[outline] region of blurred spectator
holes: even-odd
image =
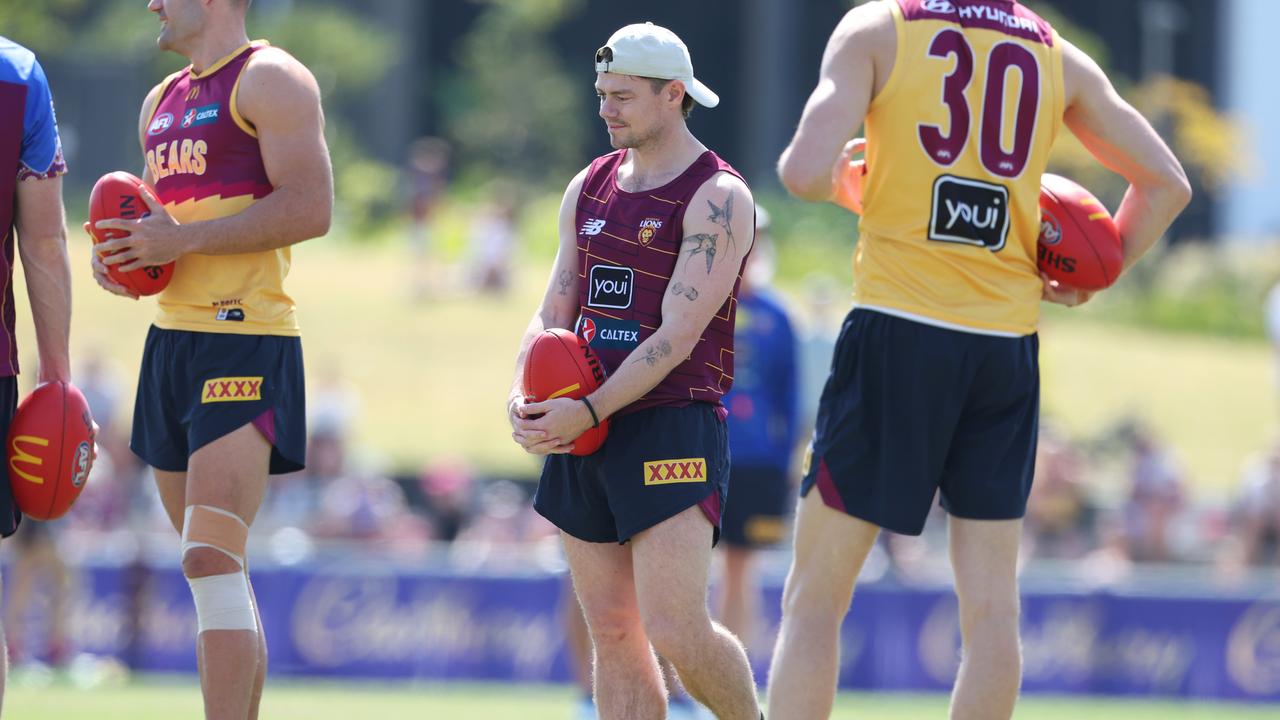
[[[128,430],[116,415],[123,395],[117,371],[101,354],[94,352],[83,358],[73,372],[73,379],[88,403],[92,416],[98,427],[96,438],[98,460],[102,460],[102,455],[108,455],[114,471],[125,471],[128,464],[136,466],[136,472],[141,472],[142,464],[128,448]]]
[[[320,512],[320,497],[326,479],[336,479],[345,465],[345,450],[339,436],[331,430],[322,428],[317,431],[314,427],[308,441],[306,462],[308,466],[303,471],[274,477],[269,484],[255,523],[260,532],[269,532],[288,527],[310,530]]]
[[[517,223],[520,207],[515,188],[509,184],[499,181],[492,184],[487,192],[487,200],[473,212],[468,235],[468,274],[473,288],[480,293],[503,295],[510,284],[510,272],[512,256],[518,241],[518,230]]]
[[[332,363],[318,371],[315,382],[311,383],[307,394],[307,417],[308,427],[312,430],[320,429],[334,432],[345,437],[350,434],[359,417],[361,409],[361,401],[357,390],[345,380],[340,370]]]
[[[1267,335],[1271,342],[1276,356],[1276,368],[1275,381],[1278,389],[1280,386],[1280,282],[1277,282],[1270,290],[1265,301],[1264,312],[1264,318]]]
[[[85,397],[95,421],[99,427],[96,440],[98,454],[92,474],[68,516],[58,527],[107,531],[128,526],[135,515],[151,505],[154,493],[150,485],[150,474],[140,460],[129,448],[129,418],[119,416],[120,403],[124,396],[118,369],[99,353],[93,352],[82,358],[73,372],[74,381]]]
[[[335,371],[327,370],[308,399],[309,436],[306,468],[301,472],[275,478],[270,484],[256,524],[268,528],[296,527],[320,538],[338,540],[376,541],[407,550],[422,549],[430,536],[429,525],[425,519],[413,513],[399,484],[377,473],[361,470],[351,464],[348,452],[350,428],[358,412],[359,398]]]
[[[483,485],[477,493],[475,514],[470,517],[455,539],[459,541],[514,544],[523,541],[529,528],[527,515],[521,511],[530,505],[528,494],[511,480],[494,480]]]
[[[309,530],[321,511],[321,496],[327,484],[344,476],[348,469],[347,438],[359,412],[359,397],[332,365],[321,369],[308,394],[307,402],[308,444],[305,470],[300,472],[274,477],[269,485],[254,526],[268,530],[291,527]]]
[[[321,497],[320,511],[311,527],[316,536],[329,539],[375,541],[398,545],[408,549],[424,545],[429,536],[429,529],[426,521],[409,511],[401,488],[391,480],[377,475],[345,475],[327,484]]]
[[[826,276],[814,274],[807,277],[804,282],[807,320],[800,329],[798,347],[799,389],[798,395],[801,438],[810,437],[815,423],[820,396],[831,368],[832,358],[841,323],[841,316],[848,308],[838,303],[840,294],[834,282]]]
[[[423,473],[419,481],[423,497],[424,509],[432,524],[434,539],[451,543],[458,537],[467,522],[472,510],[471,505],[473,479],[471,471],[464,461],[454,458],[440,459]]]
[[[1181,468],[1170,451],[1161,446],[1150,430],[1139,423],[1132,423],[1126,433],[1130,456],[1130,493],[1123,510],[1125,547],[1130,560],[1137,562],[1169,562],[1181,559],[1176,535],[1185,509],[1185,479]]]
[[[81,391],[89,405],[92,414],[100,429],[98,435],[100,443],[105,430],[118,427],[116,414],[123,392],[121,387],[117,368],[113,367],[99,352],[93,352],[82,359],[74,373],[75,383]]]
[[[768,213],[756,206],[756,238],[741,281],[735,337],[734,385],[724,399],[727,410],[731,463],[728,499],[724,509],[720,547],[725,566],[717,611],[720,621],[743,642],[749,652],[763,651],[773,639],[761,637],[760,585],[756,567],[758,551],[785,540],[793,497],[792,461],[798,441],[797,344],[788,311],[772,287],[775,256],[770,236]]]
[[[408,240],[413,262],[412,291],[415,298],[425,297],[433,288],[439,249],[435,246],[434,223],[447,187],[451,149],[447,141],[434,137],[423,137],[413,142],[409,149],[409,161],[406,171],[411,226]]]
[[[1280,441],[1276,441],[1269,451],[1248,462],[1243,473],[1238,497],[1232,510],[1234,534],[1224,545],[1222,559],[1231,570],[1240,569],[1250,565],[1280,566]]]
[[[73,591],[73,574],[59,549],[52,524],[25,518],[12,541],[5,544],[12,548],[12,563],[9,570],[7,584],[8,597],[4,610],[5,635],[10,661],[16,666],[44,660],[54,667],[64,667],[74,655],[69,633],[70,608]],[[32,630],[45,630],[44,637],[39,637]]]
[[[1026,534],[1025,552],[1029,556],[1059,559],[1079,559],[1092,550],[1096,540],[1096,509],[1090,499],[1083,473],[1083,459],[1078,451],[1067,439],[1050,427],[1042,426],[1037,453],[1035,477],[1028,503],[1024,526]]]
[[[948,581],[952,576],[949,560],[948,515],[939,502],[939,497],[935,494],[923,532],[918,536],[886,532],[879,533],[877,548],[868,558],[861,575],[864,582],[877,572],[882,575],[889,571],[904,581],[925,584]],[[878,563],[883,565],[876,569]]]

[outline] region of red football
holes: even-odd
[[[524,393],[528,402],[537,402],[562,397],[577,399],[584,397],[598,388],[605,379],[604,369],[594,352],[586,342],[570,330],[557,328],[544,331],[534,338],[527,352],[523,372]],[[609,420],[602,418],[599,427],[589,429],[573,441],[575,446],[571,454],[580,456],[593,454],[602,445],[608,434]]]
[[[53,520],[65,514],[80,494],[88,477],[93,449],[93,423],[87,402],[79,390],[68,382],[49,382],[38,387],[19,404],[7,437],[7,455],[10,484],[18,508],[25,514],[37,520]]]
[[[1041,225],[1037,251],[1039,269],[1064,286],[1085,290],[1100,290],[1110,286],[1118,277],[1123,267],[1123,251],[1119,234],[1113,219],[1104,205],[1087,190],[1072,180],[1052,174],[1045,174],[1042,178],[1040,199]]]
[[[155,199],[155,193],[143,180],[127,172],[117,171],[102,176],[93,187],[90,198],[89,216],[90,228],[95,244],[111,239],[128,236],[128,232],[117,230],[99,230],[93,226],[97,221],[108,219],[139,219],[150,214],[141,194],[146,193]],[[174,262],[159,266],[150,266],[123,273],[116,266],[109,266],[108,274],[113,281],[143,296],[159,293],[167,286],[173,274]]]

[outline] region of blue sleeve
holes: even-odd
[[[28,88],[24,120],[24,133],[20,160],[19,179],[51,178],[66,172],[53,105],[52,97],[44,71],[38,62],[34,62],[27,83]]]
[[[793,326],[784,306],[778,305],[779,331],[777,341],[780,348],[778,374],[780,379],[779,386],[782,393],[780,406],[785,410],[785,425],[788,450],[793,449],[798,441],[800,408],[798,366],[797,358],[798,348]]]

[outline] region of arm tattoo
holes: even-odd
[[[671,343],[666,340],[662,340],[656,347],[652,346],[648,347],[644,356],[636,359],[632,362],[639,362],[644,361],[650,366],[655,366],[661,359],[670,355],[672,351]]]
[[[711,210],[711,214],[708,218],[708,220],[718,225],[724,229],[729,246],[736,255],[736,241],[733,234],[731,225],[733,210],[733,195],[731,191],[726,198],[723,207],[718,207],[708,199],[708,204]]]
[[[563,296],[567,295],[569,286],[572,280],[572,275],[570,270],[564,269],[559,274],[556,281],[559,288],[558,294]]]
[[[718,234],[710,234],[700,233],[684,238],[684,244],[692,246],[687,252],[686,266],[695,255],[705,254],[707,273],[710,274],[717,251]]]
[[[670,292],[674,295],[682,295],[691,301],[696,300],[699,295],[699,291],[695,288],[691,286],[686,286],[678,281],[672,284]]]

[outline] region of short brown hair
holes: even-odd
[[[687,119],[692,111],[695,101],[686,89],[682,99],[681,109],[683,117]],[[655,95],[659,93],[673,80],[659,78],[647,78],[651,85],[652,90]]]

